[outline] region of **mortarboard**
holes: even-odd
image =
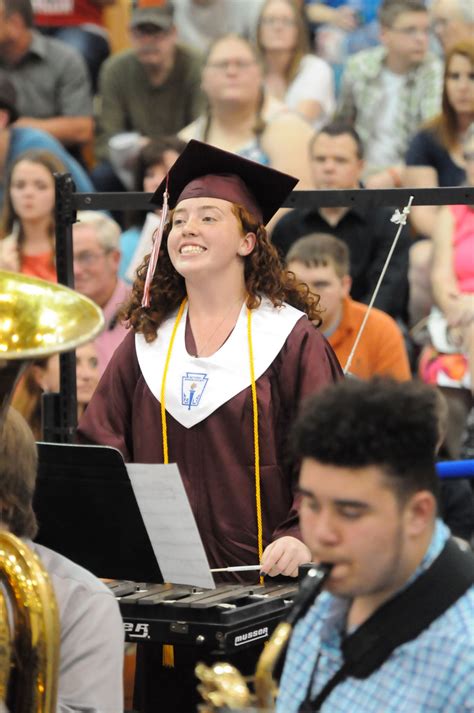
[[[161,206],[166,188],[169,195],[169,205],[172,209],[181,200],[192,197],[213,197],[243,204],[258,219],[265,225],[277,211],[298,182],[297,178],[196,140],[191,140],[176,161],[152,197],[151,202]]]

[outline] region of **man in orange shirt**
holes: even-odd
[[[297,278],[308,284],[311,290],[321,296],[322,318],[321,330],[333,348],[343,368],[345,367],[359,330],[368,308],[365,304],[352,300],[349,295],[352,281],[349,272],[349,250],[343,241],[331,235],[323,234],[313,234],[299,239],[293,244],[287,256],[287,267],[296,274]],[[411,376],[410,367],[402,333],[395,321],[383,311],[372,308],[348,372],[362,379],[368,379],[376,374],[389,375],[398,380],[409,380]]]

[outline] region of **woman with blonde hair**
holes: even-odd
[[[54,218],[55,190],[54,173],[65,173],[65,167],[54,154],[43,150],[30,150],[20,155],[12,165],[5,190],[5,198],[0,224],[0,268],[19,272],[52,281],[56,281],[55,254],[55,222]]]
[[[266,0],[260,13],[257,29],[257,42],[263,64],[265,89],[272,95],[284,102],[287,107],[297,112],[306,119],[317,129],[330,119],[335,107],[334,79],[332,69],[325,61],[309,52],[308,31],[301,9],[297,6],[294,0]]]

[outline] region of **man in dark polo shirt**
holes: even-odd
[[[336,236],[347,244],[350,254],[350,272],[352,280],[351,297],[360,302],[369,303],[396,232],[396,226],[389,221],[394,210],[383,207],[366,210],[356,205],[351,208],[340,207],[296,209],[285,215],[276,225],[272,234],[272,241],[284,257],[293,243],[299,238],[314,233],[328,233]],[[363,168],[362,146],[359,137],[353,128],[347,125],[335,123],[322,128],[313,138],[309,148],[315,189],[356,189],[361,187],[360,181]],[[394,317],[404,318],[406,308],[408,285],[407,279],[409,238],[404,228],[392,258],[374,305]]]

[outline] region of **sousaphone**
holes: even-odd
[[[37,556],[17,537],[0,529],[0,712],[8,699],[10,713],[55,713],[56,707],[59,659],[60,629],[57,606],[53,589],[47,573]],[[15,384],[31,360],[74,349],[94,338],[105,325],[101,309],[89,299],[66,287],[12,272],[0,271],[0,440],[2,436],[2,424]]]

